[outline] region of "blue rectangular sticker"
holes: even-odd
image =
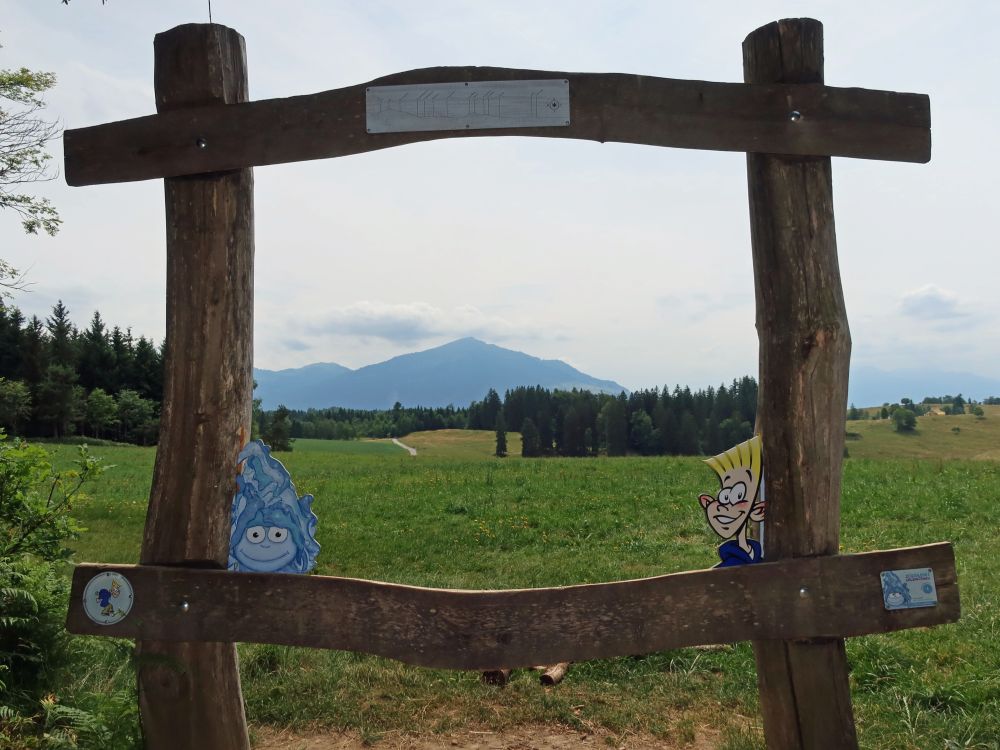
[[[938,602],[933,572],[931,568],[882,571],[880,575],[883,593],[884,605],[887,610],[895,610],[936,606]]]

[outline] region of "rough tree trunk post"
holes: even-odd
[[[159,442],[141,555],[141,563],[225,568],[229,546],[230,514],[239,452],[249,436],[252,390],[253,274],[253,178],[251,168],[238,171],[165,179],[167,288],[165,385]],[[146,748],[243,750],[249,746],[234,643],[172,643],[140,641],[139,701]],[[244,40],[238,32],[220,25],[189,24],[155,36],[155,99],[160,112],[188,106],[247,101],[248,93]],[[213,148],[211,143],[199,138],[190,148]]]
[[[839,272],[834,223],[830,158],[748,154],[747,162],[760,358],[760,395],[757,420],[762,433],[768,510],[766,554],[769,559],[837,554],[839,545],[840,499],[849,362],[851,343]],[[857,748],[843,639],[806,642],[764,641],[755,643],[761,706],[768,749]],[[823,83],[823,25],[809,18],[773,22],[751,33],[742,45],[746,83]],[[786,112],[790,127],[809,127],[809,112]]]

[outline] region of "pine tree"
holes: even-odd
[[[497,416],[495,426],[496,444],[495,455],[502,458],[507,456],[506,424],[504,418],[502,410],[499,410]]]
[[[134,387],[132,376],[134,364],[134,353],[132,345],[130,331],[127,336],[117,324],[112,328],[109,338],[109,345],[113,362],[109,379],[109,392],[116,393],[123,388]]]
[[[566,412],[563,421],[562,430],[561,455],[574,457],[586,455],[585,432],[586,428],[575,406],[570,406]]]
[[[603,423],[608,456],[623,456],[627,454],[628,438],[628,426],[626,420],[625,405],[622,398],[615,398],[609,400],[601,411],[601,419]]]
[[[694,415],[690,412],[686,412],[682,415],[679,432],[677,448],[679,455],[697,455],[701,453],[698,430]]]
[[[540,455],[539,434],[538,430],[533,420],[529,417],[524,420],[521,427],[522,443],[522,457],[536,457]]]
[[[499,395],[495,389],[490,388],[483,404],[482,419],[482,429],[488,429],[495,425],[497,417],[502,408],[502,406]]]
[[[163,360],[161,351],[157,350],[152,341],[141,336],[135,346],[132,382],[135,390],[145,397],[158,402],[162,401],[163,393]]]
[[[83,392],[77,385],[77,375],[75,370],[67,366],[59,364],[51,364],[48,369],[45,378],[40,385],[38,398],[36,402],[38,414],[42,421],[51,425],[53,437],[64,437],[72,433],[74,423],[79,420],[82,412],[82,405],[80,401]]]
[[[21,359],[21,373],[32,394],[33,399],[37,405],[36,395],[49,365],[46,331],[43,324],[37,316],[33,316],[25,329],[22,340]]]
[[[80,384],[89,391],[98,388],[106,391],[114,389],[115,382],[115,358],[104,323],[99,311],[95,311],[89,328],[80,336],[78,369]]]
[[[21,366],[21,351],[23,336],[24,317],[17,307],[4,305],[0,298],[0,377],[17,380],[22,377]]]
[[[266,426],[262,426],[262,438],[270,447],[272,451],[292,451],[290,411],[283,404],[278,406],[267,422]],[[391,431],[391,423],[387,423],[383,432],[387,434]]]
[[[53,308],[51,316],[46,319],[46,325],[49,335],[49,349],[52,363],[58,365],[76,370],[77,360],[74,342],[76,332],[69,318],[69,312],[60,299]]]

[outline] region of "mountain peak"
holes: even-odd
[[[474,337],[463,337],[425,351],[434,351],[434,349],[463,348],[487,348],[491,347],[500,348]]]
[[[626,390],[615,382],[592,377],[559,360],[545,360],[483,341],[474,337],[464,337],[427,350],[400,355],[383,362],[352,370],[332,371],[326,376],[318,377],[323,371],[312,366],[278,372],[255,370],[258,387],[254,395],[262,400],[264,408],[275,408],[280,402],[293,409],[339,407],[365,409],[389,409],[397,401],[406,406],[440,407],[450,405],[464,406],[475,400],[482,400],[491,387],[500,393],[516,387],[540,385],[552,389],[578,389],[616,393]],[[312,377],[297,378],[299,372]]]

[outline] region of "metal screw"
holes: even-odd
[[[799,594],[800,598],[805,599],[809,597],[809,590],[804,586],[799,589]]]
[[[198,137],[196,140],[196,146],[200,149],[206,149],[208,144],[207,145],[207,140],[203,137]]]
[[[188,612],[190,608],[189,602],[185,600],[180,603],[180,608],[182,612]]]
[[[802,116],[801,112],[796,110],[792,110],[788,115],[788,119],[793,122],[797,122],[801,120]]]

